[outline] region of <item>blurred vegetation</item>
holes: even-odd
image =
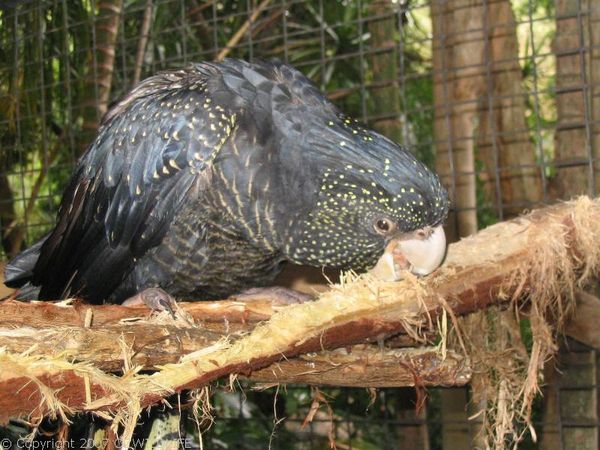
[[[265,8],[248,27],[248,2],[232,0],[216,2],[168,0],[125,0],[122,7],[110,98],[115,100],[132,88],[134,68],[140,64],[142,78],[161,70],[180,66],[189,62],[215,58],[231,41],[237,30],[245,26],[249,29],[225,56],[241,58],[278,58],[292,63],[314,80],[347,113],[378,127],[378,117],[386,114],[376,102],[377,86],[372,68],[372,53],[384,56],[395,72],[406,74],[401,80],[387,80],[399,94],[401,106],[391,117],[397,124],[402,143],[411,146],[425,162],[433,165],[432,134],[432,94],[430,68],[428,9],[423,7],[401,11],[390,3],[373,16],[371,1],[264,1],[254,3]],[[85,102],[93,93],[85,78],[96,69],[95,43],[98,37],[95,24],[98,19],[93,0],[46,0],[21,2],[17,7],[0,10],[0,143],[0,226],[3,238],[2,252],[11,256],[42,236],[52,225],[62,189],[68,180],[71,169],[87,143],[82,142]],[[140,42],[139,30],[148,2],[151,6],[149,35],[140,61],[136,59]],[[370,28],[384,21],[392,26],[389,41],[373,47]]]
[[[278,58],[292,63],[314,80],[346,113],[357,117],[408,146],[431,167],[434,162],[431,24],[429,7],[415,0],[408,2],[349,1],[274,1],[250,2],[238,0],[217,1],[185,0],[124,0],[122,7],[110,98],[114,101],[131,89],[137,65],[142,78],[158,71],[218,56],[241,27],[247,30],[225,56],[243,58]],[[85,99],[93,97],[85,76],[95,68],[96,16],[93,0],[47,0],[39,2],[25,1],[16,7],[0,10],[0,226],[2,233],[2,252],[11,255],[38,239],[52,226],[60,195],[75,162],[87,143],[81,141]],[[554,102],[555,63],[550,46],[555,28],[553,0],[514,0],[513,5],[517,21],[521,63],[527,96],[527,118],[540,163],[551,161],[556,110]],[[481,195],[480,225],[485,226],[497,220],[489,202]],[[149,4],[149,36],[142,50],[139,30]],[[248,24],[248,4],[262,9],[253,22]],[[372,34],[382,26],[390,28],[385,43]],[[399,74],[395,79],[381,80],[382,60],[386,71]],[[391,107],[381,101],[391,96],[398,105]],[[552,165],[546,164],[546,175],[552,177]]]
[[[214,424],[203,434],[207,448],[267,449],[267,442],[274,449],[330,449],[329,437],[333,437],[338,448],[349,448],[368,450],[403,448],[402,441],[409,436],[402,435],[406,429],[415,428],[421,424],[413,417],[404,417],[405,410],[416,408],[414,403],[407,404],[407,398],[414,398],[414,388],[392,389],[330,388],[319,389],[293,385],[269,388],[261,391],[252,391],[244,383],[234,393],[224,386],[215,388],[213,399]],[[429,405],[427,415],[420,420],[429,420],[438,424],[429,425],[429,450],[442,449],[439,396],[435,390],[428,393]],[[196,423],[187,423],[186,432],[192,435],[197,434]],[[311,422],[304,422],[313,411],[314,415]]]

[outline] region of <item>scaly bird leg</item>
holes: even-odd
[[[174,319],[175,317],[175,309],[176,303],[175,299],[166,292],[160,288],[148,288],[125,300],[122,304],[124,306],[134,306],[144,304],[152,310],[155,311],[168,311]]]

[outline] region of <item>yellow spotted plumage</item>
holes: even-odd
[[[386,238],[374,231],[373,222],[383,217],[403,232],[443,222],[448,207],[447,196],[437,177],[406,150],[341,113],[304,75],[283,63],[229,61],[193,64],[184,69],[164,72],[143,81],[105,116],[100,132],[80,162],[63,199],[54,231],[9,265],[7,283],[28,288],[28,295],[46,299],[77,294],[92,302],[119,301],[147,287],[159,286],[173,295],[195,299],[226,296],[246,288],[270,284],[284,262],[361,269],[374,265],[386,245]]]

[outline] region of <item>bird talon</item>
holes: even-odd
[[[168,311],[174,320],[176,318],[174,310],[170,302],[161,299],[159,302],[160,307],[162,307],[164,311]]]
[[[175,299],[162,289],[158,288],[148,288],[134,296],[127,299],[122,303],[125,306],[134,306],[144,304],[153,311],[168,311],[173,318],[175,318],[175,307],[176,303]]]

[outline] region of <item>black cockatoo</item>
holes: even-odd
[[[395,279],[403,268],[427,275],[441,263],[446,248],[442,225],[448,210],[447,195],[437,176],[400,146],[342,114],[302,73],[283,63],[226,60],[219,63],[198,63],[181,70],[163,72],[143,81],[106,114],[97,137],[80,161],[63,197],[55,227],[46,237],[14,259],[6,268],[6,285],[20,288],[23,297],[45,299],[79,296],[91,302],[119,302],[147,288],[159,287],[170,295],[190,299],[222,298],[252,287],[270,285],[284,262],[358,270],[373,269]]]

